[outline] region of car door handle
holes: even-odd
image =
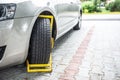
[[[50,4],[50,2],[47,2],[47,6],[51,5]]]
[[[73,4],[73,2],[70,2],[70,4]]]

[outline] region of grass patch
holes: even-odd
[[[82,13],[85,14],[120,14],[120,12],[109,12],[111,11],[104,9],[106,8],[101,8],[102,12],[98,12],[90,13]]]
[[[120,14],[120,12],[96,12],[92,13],[82,13],[85,14],[89,14],[87,15],[92,14]]]
[[[115,11],[111,12],[108,8],[107,10],[105,5],[105,7],[99,7],[101,8],[97,7],[97,9],[95,9],[95,5],[93,4],[93,0],[92,1],[88,1],[82,2],[82,6],[83,14],[120,14],[120,11]],[[116,0],[118,1],[120,0]],[[117,4],[117,6],[118,6],[118,5]]]

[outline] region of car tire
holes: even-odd
[[[80,30],[81,29],[82,21],[82,15],[77,19],[79,19],[78,23],[74,26],[76,27],[73,27],[73,30]]]
[[[34,26],[32,32],[31,36],[29,49],[28,60],[30,64],[47,64],[49,61],[51,50],[51,37],[50,24],[50,20],[48,19],[42,18],[38,18],[37,21],[36,21]]]

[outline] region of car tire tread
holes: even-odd
[[[50,39],[51,39],[50,24],[50,20],[48,19],[41,18],[43,19],[39,18],[38,18],[33,28],[30,41],[29,56],[28,55],[29,63],[32,64],[44,64],[48,63],[50,55],[51,49],[51,44]]]

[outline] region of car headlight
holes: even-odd
[[[2,20],[13,19],[15,14],[16,6],[16,4],[11,4],[13,3],[9,4],[0,4],[0,22]]]

